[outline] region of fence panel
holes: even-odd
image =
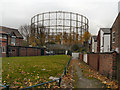
[[[83,56],[83,60],[86,64],[87,62],[87,58],[88,60],[87,55],[88,54],[84,54]]]
[[[83,61],[83,54],[81,52],[80,57],[80,61]]]

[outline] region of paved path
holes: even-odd
[[[74,68],[72,73],[76,73],[77,77],[77,79],[79,80],[75,81],[77,85],[76,84],[76,88],[102,88],[103,84],[99,81],[95,79],[89,79],[84,77],[83,74],[83,73],[78,65],[79,61],[77,60],[72,60],[72,65]]]

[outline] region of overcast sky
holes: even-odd
[[[99,28],[111,28],[112,25],[114,21],[117,16],[118,12],[118,1],[120,0],[1,0],[0,7],[0,25],[1,25],[14,28],[18,28],[22,25],[26,24],[30,24],[30,18],[39,13],[50,11],[69,11],[81,14],[85,16],[89,19],[89,31],[93,34],[97,34]]]

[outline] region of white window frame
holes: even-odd
[[[13,36],[11,38],[11,44],[16,45],[16,38],[17,37]],[[13,37],[15,40],[15,42],[12,42]]]
[[[112,43],[115,43],[115,40],[113,42],[113,38],[114,40],[115,38],[115,34],[114,36],[115,32],[116,31],[112,32],[112,39]]]

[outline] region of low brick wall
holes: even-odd
[[[113,68],[113,54],[99,54],[99,72],[104,75],[109,77],[112,78],[113,72],[112,74]]]
[[[45,49],[36,47],[30,47],[16,46],[9,46],[8,49],[8,55],[9,57],[20,56],[38,56],[45,55]],[[42,52],[44,53],[41,53]]]
[[[83,61],[83,53],[81,53],[80,56],[80,61]]]
[[[88,54],[89,58],[88,56],[88,61],[89,63],[88,64],[93,68],[98,71],[99,67],[99,63],[98,65],[99,61],[99,54]]]
[[[117,74],[118,78],[117,76],[119,83],[119,89],[120,87],[120,55],[119,53],[117,60],[118,60],[117,66],[118,66],[117,70]]]
[[[100,72],[98,73],[100,73],[108,77],[116,79],[117,77],[117,60],[116,56],[117,58],[117,53],[115,52],[111,52],[113,53],[88,53],[87,56],[88,54],[87,59],[87,64],[89,65],[96,70]],[[82,53],[80,56],[80,60],[83,60],[84,56]]]
[[[8,56],[14,57],[12,56],[19,56],[17,55],[18,51],[17,53],[18,49],[17,51],[18,48],[16,47],[12,48],[14,47],[9,47],[8,52]]]

